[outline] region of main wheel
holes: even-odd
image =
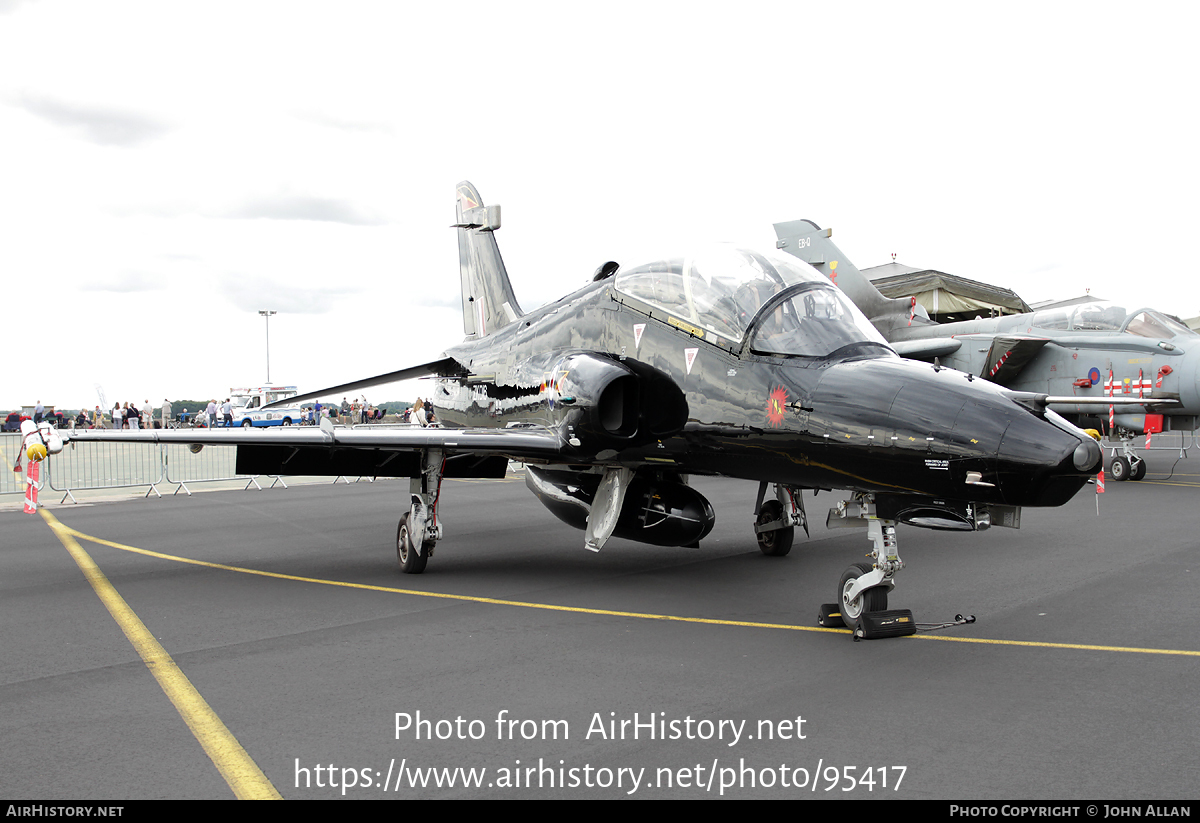
[[[1130,479],[1136,481],[1140,481],[1146,476],[1147,470],[1146,460],[1140,458],[1135,464],[1131,465]]]
[[[790,526],[756,534],[760,550],[764,555],[777,557],[786,556],[790,551],[794,538],[795,527]],[[757,521],[759,525],[781,520],[783,515],[783,506],[778,500],[768,500],[761,506]]]
[[[887,609],[887,588],[879,586],[868,589],[853,600],[847,600],[848,594],[857,578],[873,570],[873,565],[863,562],[857,562],[849,567],[842,575],[838,587],[838,602],[840,606],[842,621],[853,631],[859,626],[859,619],[864,612],[882,611]]]
[[[1129,479],[1131,472],[1131,466],[1129,460],[1123,456],[1118,456],[1113,459],[1110,469],[1110,473],[1113,480],[1120,482]]]
[[[426,554],[418,555],[412,544],[409,526],[409,519],[410,513],[406,513],[399,519],[397,535],[397,553],[400,565],[404,573],[419,574],[424,571],[428,559]]]

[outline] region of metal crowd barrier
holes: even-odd
[[[176,486],[174,494],[182,490],[190,496],[189,484],[218,481],[246,480],[246,490],[252,485],[261,490],[256,476],[237,474],[236,469],[236,446],[207,446],[194,454],[186,444],[171,444],[87,441],[69,441],[60,454],[52,456],[44,462],[39,489],[46,487],[63,494],[62,501],[78,502],[73,492],[97,490],[146,487],[146,498],[153,494],[162,497],[159,487],[165,483]],[[22,438],[18,433],[2,433],[0,437],[0,457],[7,464],[0,476],[0,494],[25,494],[25,474],[11,471],[20,449]],[[288,488],[282,477],[274,476],[270,489],[277,485]]]
[[[22,439],[19,433],[1,433],[0,438],[0,459],[4,464],[0,473],[0,494],[16,493],[25,494],[25,480],[24,472],[18,473],[11,471],[21,447]],[[24,465],[24,457],[21,464]]]
[[[1145,444],[1145,434],[1139,434],[1132,439],[1131,444],[1135,451],[1178,451],[1179,458],[1187,458],[1187,452],[1195,443],[1195,432],[1185,430],[1156,433],[1151,436],[1151,444],[1148,448]],[[1114,440],[1105,436],[1100,442],[1101,448],[1110,451],[1110,456],[1116,456],[1123,448],[1121,440]]]
[[[166,482],[178,485],[172,494],[177,494],[181,489],[190,496],[191,492],[185,484],[222,480],[247,480],[246,489],[253,485],[261,490],[261,486],[257,482],[257,476],[236,474],[236,446],[206,445],[198,452],[192,452],[190,446],[183,444],[160,444]],[[288,488],[281,476],[275,476],[270,488],[278,484]]]
[[[78,503],[71,492],[97,489],[147,487],[146,498],[152,493],[162,497],[157,487],[164,479],[163,465],[156,444],[105,442],[79,443],[72,441],[67,443],[62,452],[47,459],[45,465],[50,488],[63,494],[62,502],[69,498]]]

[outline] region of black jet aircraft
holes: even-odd
[[[74,439],[127,439],[237,445],[238,473],[410,477],[397,528],[396,549],[403,572],[422,573],[444,533],[438,510],[440,482],[445,477],[502,477],[509,459],[525,462],[529,490],[558,518],[584,531],[584,546],[596,552],[612,535],[658,546],[697,546],[714,527],[714,508],[688,481],[690,475],[726,476],[758,483],[753,527],[763,554],[787,555],[797,526],[808,529],[801,491],[838,489],[851,493],[830,514],[829,525],[864,520],[874,547],[871,562],[851,564],[837,584],[842,620],[854,629],[863,613],[883,610],[900,567],[895,524],[979,530],[994,525],[1019,526],[1020,506],[1061,506],[1081,488],[1102,463],[1098,443],[1045,407],[1045,402],[957,372],[900,358],[849,300],[813,267],[775,251],[717,248],[627,267],[605,262],[584,287],[556,302],[526,313],[518,304],[498,249],[499,206],[485,206],[474,187],[466,181],[457,186],[457,229],[466,339],[435,361],[291,398],[288,404],[420,376],[437,378],[432,399],[441,427],[349,429],[323,422],[318,429],[75,433]]]
[[[779,248],[814,266],[840,287],[901,356],[939,362],[1017,391],[1046,395],[1049,408],[1078,424],[1106,429],[1123,451],[1111,461],[1111,474],[1116,481],[1143,479],[1147,466],[1131,445],[1137,435],[1163,431],[1194,431],[1200,428],[1200,335],[1163,312],[1099,301],[1029,313],[941,324],[934,323],[914,299],[885,298],[831,240],[831,231],[806,220],[775,224]]]

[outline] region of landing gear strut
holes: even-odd
[[[442,537],[442,528],[436,512],[444,461],[442,450],[430,449],[421,452],[421,474],[410,479],[410,509],[401,516],[398,525],[396,542],[398,559],[403,573],[418,574],[423,572],[437,542]]]
[[[884,611],[888,609],[888,592],[895,587],[895,574],[905,566],[898,554],[895,521],[878,518],[875,514],[875,506],[871,495],[861,495],[852,500],[841,502],[835,509],[831,509],[827,521],[828,527],[853,527],[849,520],[862,519],[867,521],[868,537],[872,542],[873,549],[869,556],[873,562],[856,562],[844,571],[838,583],[837,604],[842,621],[857,637],[863,634],[863,614]]]
[[[1110,469],[1111,476],[1114,481],[1141,480],[1146,476],[1147,470],[1145,460],[1138,456],[1132,446],[1133,435],[1123,429],[1120,432],[1120,446],[1122,452],[1120,456],[1114,456]]]

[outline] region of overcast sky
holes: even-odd
[[[219,396],[267,377],[263,309],[270,309],[270,377],[306,391],[428,361],[462,339],[453,198],[456,182],[471,179],[487,202],[504,206],[499,243],[524,309],[577,289],[607,259],[630,265],[715,239],[773,248],[772,222],[805,218],[830,227],[844,254],[863,268],[896,260],[1006,286],[1029,302],[1092,295],[1200,315],[1200,280],[1193,269],[1197,182],[1195,4],[1017,3],[663,3],[74,2],[0,0],[0,281],[8,323],[0,409],[41,401],[67,407],[131,400]],[[416,385],[371,389],[371,401],[418,394]]]

